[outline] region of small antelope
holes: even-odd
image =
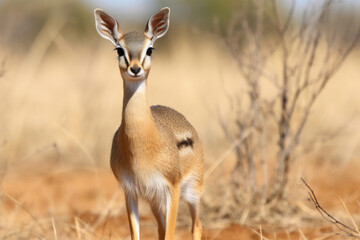
[[[111,166],[113,173],[124,189],[126,201],[126,206],[132,239],[140,239],[138,204],[138,199],[143,198],[148,201],[158,224],[159,239],[174,239],[175,229],[179,198],[181,197],[188,203],[192,220],[192,233],[193,239],[201,239],[202,228],[199,216],[199,203],[203,185],[203,150],[197,132],[182,114],[168,107],[162,106],[149,106],[147,94],[147,79],[151,65],[151,57],[155,41],[167,32],[169,25],[170,8],[164,8],[149,18],[144,32],[131,32],[123,34],[117,21],[103,10],[95,9],[94,13],[97,31],[102,37],[111,41],[118,53],[119,67],[123,82],[124,95],[123,99],[122,122],[113,139],[111,154]]]

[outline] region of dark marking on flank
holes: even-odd
[[[180,140],[177,144],[177,146],[179,150],[185,147],[189,147],[193,148],[193,140],[190,138],[186,138],[188,139],[185,139],[181,141]]]

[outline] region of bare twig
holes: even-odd
[[[302,19],[295,19],[297,14],[296,7],[299,0],[293,0],[287,12],[283,12],[279,0],[243,0],[242,9],[235,11],[226,35],[224,41],[236,63],[246,87],[246,94],[237,93],[232,97],[227,90],[225,93],[230,105],[230,117],[219,114],[218,119],[219,124],[227,139],[234,143],[248,129],[253,129],[253,133],[240,143],[233,145],[228,151],[235,151],[236,157],[236,162],[231,180],[236,191],[250,191],[255,200],[259,195],[263,197],[260,202],[274,206],[277,200],[285,199],[287,186],[290,179],[292,167],[301,146],[308,146],[313,139],[303,143],[302,136],[314,106],[325,88],[359,42],[360,36],[360,26],[349,26],[338,28],[331,26],[334,0],[326,0],[319,4],[307,7],[301,15]],[[270,90],[263,90],[268,87],[268,83],[272,84]],[[274,159],[276,164],[269,164],[270,159]],[[234,202],[238,204],[242,201],[237,200],[235,195]],[[344,30],[347,34],[338,34]],[[276,172],[270,176],[269,172]]]
[[[10,195],[4,192],[2,192],[2,195],[5,196],[22,209],[30,216],[39,227],[42,231],[44,234],[45,230],[45,229],[39,221],[37,217],[30,212],[30,210],[29,210],[25,207],[23,203],[20,202]]]
[[[314,205],[317,210],[324,219],[334,225],[340,232],[341,233],[336,233],[339,235],[357,238],[360,238],[360,233],[358,230],[351,227],[335,218],[335,217],[326,211],[319,203],[314,191],[312,189],[302,177],[301,179],[307,188],[310,199]]]
[[[50,219],[52,220],[52,224],[54,235],[54,239],[57,240],[58,238],[57,230],[55,225],[55,221],[53,217]]]
[[[207,179],[215,170],[226,158],[233,150],[233,149],[244,141],[252,132],[252,131],[253,130],[249,129],[241,135],[237,140],[233,142],[230,146],[215,162],[208,168],[204,174],[204,179]]]

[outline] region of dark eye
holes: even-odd
[[[117,47],[116,49],[119,56],[120,57],[124,56],[124,51],[121,47]]]
[[[149,49],[148,47],[146,54],[149,56],[153,55],[152,54],[152,52],[154,48],[150,47]]]

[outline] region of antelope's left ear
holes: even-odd
[[[145,33],[147,37],[149,37],[154,43],[156,39],[157,39],[163,36],[167,31],[169,27],[170,8],[166,7],[164,8],[163,8],[157,13],[150,17],[150,18],[145,29]]]

